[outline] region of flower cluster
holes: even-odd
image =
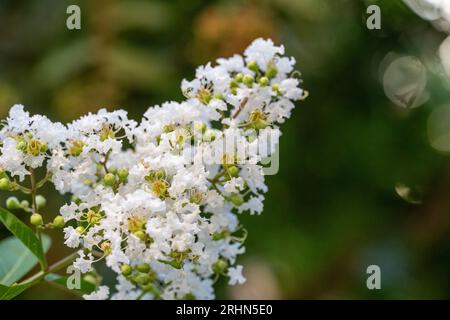
[[[13,107],[0,132],[0,187],[4,190],[27,189],[20,184],[37,169],[46,166],[47,176],[61,194],[71,193],[72,201],[61,208],[59,220],[53,222],[52,226],[64,225],[65,244],[71,248],[78,248],[78,257],[72,264],[83,273],[94,273],[94,263],[103,260],[117,275],[117,284],[113,293],[104,285],[85,299],[214,299],[213,283],[222,275],[228,277],[230,285],[244,282],[241,265],[236,265],[236,257],[244,252],[245,229],[239,224],[237,213],[260,214],[263,208],[263,193],[267,191],[261,161],[272,154],[280,136],[279,124],[289,117],[295,101],[306,97],[293,70],[295,59],[284,57],[284,46],[275,46],[271,40],[256,39],[245,51],[244,56],[236,55],[227,59],[218,59],[216,65],[208,64],[197,69],[195,80],[183,80],[181,86],[186,99],[182,102],[169,102],[148,109],[140,123],[129,119],[125,111],[110,112],[101,110],[95,114],[89,114],[67,125],[52,122],[44,116],[30,116],[20,104]]]

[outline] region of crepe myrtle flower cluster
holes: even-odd
[[[236,258],[245,251],[243,244],[247,233],[239,223],[237,213],[261,214],[263,207],[264,194],[267,190],[260,160],[272,154],[280,136],[279,125],[289,118],[295,102],[306,96],[294,71],[295,60],[284,56],[284,46],[274,46],[272,40],[256,39],[245,51],[243,56],[237,55],[198,67],[194,81],[183,80],[180,86],[186,98],[183,102],[168,102],[148,109],[140,123],[130,119],[124,110],[109,112],[103,109],[94,114],[90,113],[67,125],[52,122],[45,116],[28,114],[22,105],[13,106],[0,131],[0,190],[29,192],[22,182],[29,178],[34,181],[35,190],[50,180],[61,194],[71,194],[72,200],[60,209],[60,214],[51,223],[45,223],[38,212],[45,205],[43,196],[34,197],[33,204],[13,198],[8,199],[7,208],[29,210],[31,224],[45,228],[63,228],[65,244],[79,251],[73,265],[83,273],[95,274],[94,264],[101,260],[118,275],[115,290],[100,285],[94,293],[83,296],[87,299],[214,299],[213,285],[220,276],[228,277],[230,286],[243,283],[242,266],[236,264]],[[38,170],[47,171],[42,180],[35,181]]]

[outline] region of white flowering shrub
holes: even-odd
[[[123,110],[111,112],[104,110],[86,115],[67,125],[52,122],[45,116],[29,114],[22,105],[13,105],[0,130],[0,189],[6,192],[19,191],[31,196],[30,202],[12,197],[7,200],[8,210],[23,210],[29,213],[34,232],[9,211],[2,209],[0,219],[36,256],[42,267],[41,273],[21,283],[2,283],[0,296],[10,298],[69,263],[96,282],[96,290],[83,296],[87,299],[214,299],[213,285],[220,276],[228,277],[230,285],[243,283],[242,266],[236,264],[237,256],[244,253],[245,229],[239,224],[238,215],[243,213],[260,214],[263,209],[264,194],[267,190],[260,161],[273,153],[281,134],[279,127],[290,115],[296,101],[306,97],[293,71],[295,60],[284,56],[284,46],[275,46],[271,40],[256,39],[244,52],[244,57],[238,55],[199,67],[193,80],[183,80],[181,88],[187,100],[180,102],[168,102],[148,109],[140,122],[129,119]],[[48,228],[63,228],[65,245],[76,250],[75,254],[49,268],[45,260],[42,232]],[[62,207],[58,216],[46,224],[41,215],[46,200],[37,192],[48,180],[63,195],[71,195],[71,201]],[[113,290],[99,284],[94,265],[102,259],[117,276],[117,284]]]

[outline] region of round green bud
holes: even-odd
[[[230,88],[237,88],[239,85],[237,81],[233,79],[230,81]]]
[[[117,170],[119,170],[115,167],[110,167],[108,171],[111,173],[116,174],[117,174]]]
[[[115,175],[111,173],[107,173],[104,177],[104,181],[105,185],[109,186],[113,186],[115,182]]]
[[[43,224],[43,220],[42,216],[38,213],[35,213],[31,215],[30,219],[30,223],[35,226],[39,226]]]
[[[254,125],[255,129],[265,129],[267,126],[267,121],[263,119],[257,119],[257,121],[255,121]]]
[[[21,140],[19,141],[18,141],[16,145],[16,149],[21,151],[25,152],[27,148],[27,142],[25,140]]]
[[[262,86],[267,86],[269,83],[269,78],[264,76],[265,77],[261,77],[259,80],[259,84]]]
[[[9,197],[6,201],[6,205],[7,209],[12,210],[20,209],[22,208],[19,201],[16,197]]]
[[[228,265],[227,261],[223,259],[219,259],[218,261],[214,263],[213,268],[214,273],[220,274],[221,273],[225,271],[228,266]]]
[[[83,277],[83,279],[84,281],[93,285],[96,285],[97,283],[97,281],[96,276],[95,278],[92,274],[88,274]]]
[[[141,284],[139,285],[144,285],[148,284],[151,280],[150,276],[148,274],[142,273],[140,274],[138,274],[135,278],[136,283]]]
[[[237,177],[239,173],[239,168],[237,166],[233,165],[232,165],[228,167],[228,174],[232,177]]]
[[[40,152],[42,153],[46,153],[48,150],[48,144],[45,142],[43,142],[40,147]]]
[[[75,230],[77,230],[75,231],[81,234],[85,231],[85,228],[82,226],[78,226]]]
[[[25,200],[22,200],[20,204],[22,208],[29,208],[30,204],[29,201]]]
[[[136,237],[142,241],[145,241],[146,237],[146,235],[144,231],[140,230],[136,231],[133,233]]]
[[[0,181],[0,190],[5,191],[9,191],[11,188],[11,183],[9,179],[7,178],[1,178]]]
[[[237,82],[242,82],[244,75],[242,73],[238,73],[234,78]]]
[[[117,172],[117,174],[119,178],[121,181],[125,181],[128,178],[129,174],[128,170],[124,168],[123,169],[119,169]]]
[[[232,194],[229,198],[229,199],[234,205],[238,207],[243,204],[244,200],[242,196],[238,194]]]
[[[133,269],[132,268],[129,264],[123,264],[121,267],[121,271],[122,275],[126,276],[125,277],[130,275],[131,274]]]
[[[231,88],[231,94],[233,95],[237,95],[237,88]]]
[[[37,195],[36,198],[36,204],[38,209],[40,209],[46,206],[47,202],[46,198],[45,197],[41,195]]]
[[[7,176],[5,170],[2,168],[0,168],[0,178],[5,178]]]
[[[258,70],[258,65],[256,61],[249,61],[247,64],[247,68],[255,72],[259,71]]]
[[[55,217],[53,221],[53,226],[56,228],[63,228],[65,224],[64,217],[60,215],[59,215]]]
[[[137,265],[136,269],[140,272],[144,273],[148,273],[150,270],[150,265],[148,263],[144,263],[144,264]]]
[[[266,77],[271,78],[275,77],[277,75],[278,71],[275,65],[271,63],[267,66],[266,74],[265,72]]]
[[[253,85],[254,81],[254,77],[252,75],[248,74],[246,74],[243,78],[243,82],[247,87],[251,87]]]

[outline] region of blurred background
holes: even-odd
[[[255,37],[269,37],[285,45],[287,54],[295,57],[310,96],[298,105],[291,119],[284,125],[280,148],[280,172],[267,178],[269,190],[266,196],[265,209],[261,216],[242,215],[240,219],[249,232],[246,254],[238,261],[245,265],[246,285],[230,288],[220,281],[217,293],[218,298],[277,299],[380,299],[450,298],[450,41],[448,37],[450,10],[425,5],[428,0],[381,0],[377,1],[343,0],[182,1],[108,0],[86,1],[64,0],[14,1],[0,0],[0,119],[5,117],[11,105],[22,102],[31,112],[46,114],[54,120],[70,121],[89,111],[95,111],[102,107],[126,109],[135,120],[150,106],[169,100],[181,100],[180,83],[183,78],[193,79],[196,66],[219,57],[240,53]],[[21,295],[19,299],[74,299],[78,297],[42,284]],[[381,10],[381,30],[369,30],[366,25],[367,6],[377,4]],[[72,3],[81,7],[81,30],[68,30],[66,9]],[[381,268],[381,290],[368,290],[366,268],[373,263]],[[61,232],[52,232],[54,244],[49,253],[49,261],[55,261],[69,252],[63,245]],[[56,215],[58,208],[64,201],[50,188],[44,192],[50,202],[47,219]],[[7,231],[0,226],[0,238],[7,237]],[[103,281],[111,283],[107,273]]]

